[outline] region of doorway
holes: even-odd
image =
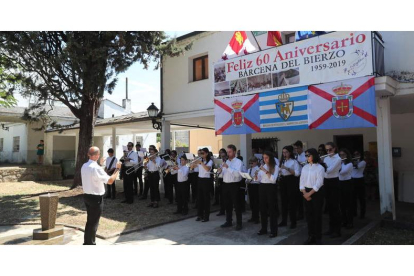
[[[357,150],[362,153],[364,149],[363,139],[363,135],[335,135],[334,137],[334,141],[337,146],[338,152],[341,148],[345,148],[349,150],[352,155],[355,150]]]

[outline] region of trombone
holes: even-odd
[[[136,171],[142,167],[144,167],[144,165],[139,163],[135,165],[130,168],[127,168],[129,169],[125,171],[125,174],[128,175]],[[158,153],[157,153],[150,155],[146,157],[143,158],[145,159],[147,163],[148,162],[150,158],[151,158],[158,155]]]

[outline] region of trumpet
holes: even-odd
[[[128,175],[136,171],[142,167],[144,167],[144,165],[139,163],[135,165],[130,168],[127,168],[129,169],[125,171],[125,174]],[[143,158],[145,159],[147,163],[148,162],[150,158],[151,158],[158,155],[158,153],[157,153],[150,155],[146,157]]]
[[[185,164],[189,167],[194,163],[199,161],[202,160],[202,157],[198,157],[194,159],[194,160],[187,164]]]

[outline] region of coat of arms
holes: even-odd
[[[341,84],[341,85],[333,88],[333,92],[338,96],[332,98],[332,107],[334,117],[340,119],[345,119],[350,117],[353,113],[353,96],[348,94],[352,88],[352,86],[344,84]]]
[[[232,102],[231,105],[233,109],[231,113],[232,123],[234,127],[242,127],[244,124],[244,110],[241,108],[243,104],[243,102],[241,101],[235,100],[237,101]]]
[[[279,103],[278,101],[276,104],[276,109],[280,117],[285,121],[286,121],[289,119],[293,112],[294,105],[294,101],[289,101],[290,97],[289,94],[287,94],[284,92],[278,96]]]

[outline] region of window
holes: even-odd
[[[13,152],[19,152],[20,148],[20,138],[19,136],[17,137],[13,137]]]
[[[193,81],[197,81],[205,79],[208,79],[208,55],[193,59]]]
[[[285,35],[285,44],[294,43],[295,41],[295,32],[288,34]]]
[[[0,138],[0,152],[4,151],[3,150],[4,138]]]

